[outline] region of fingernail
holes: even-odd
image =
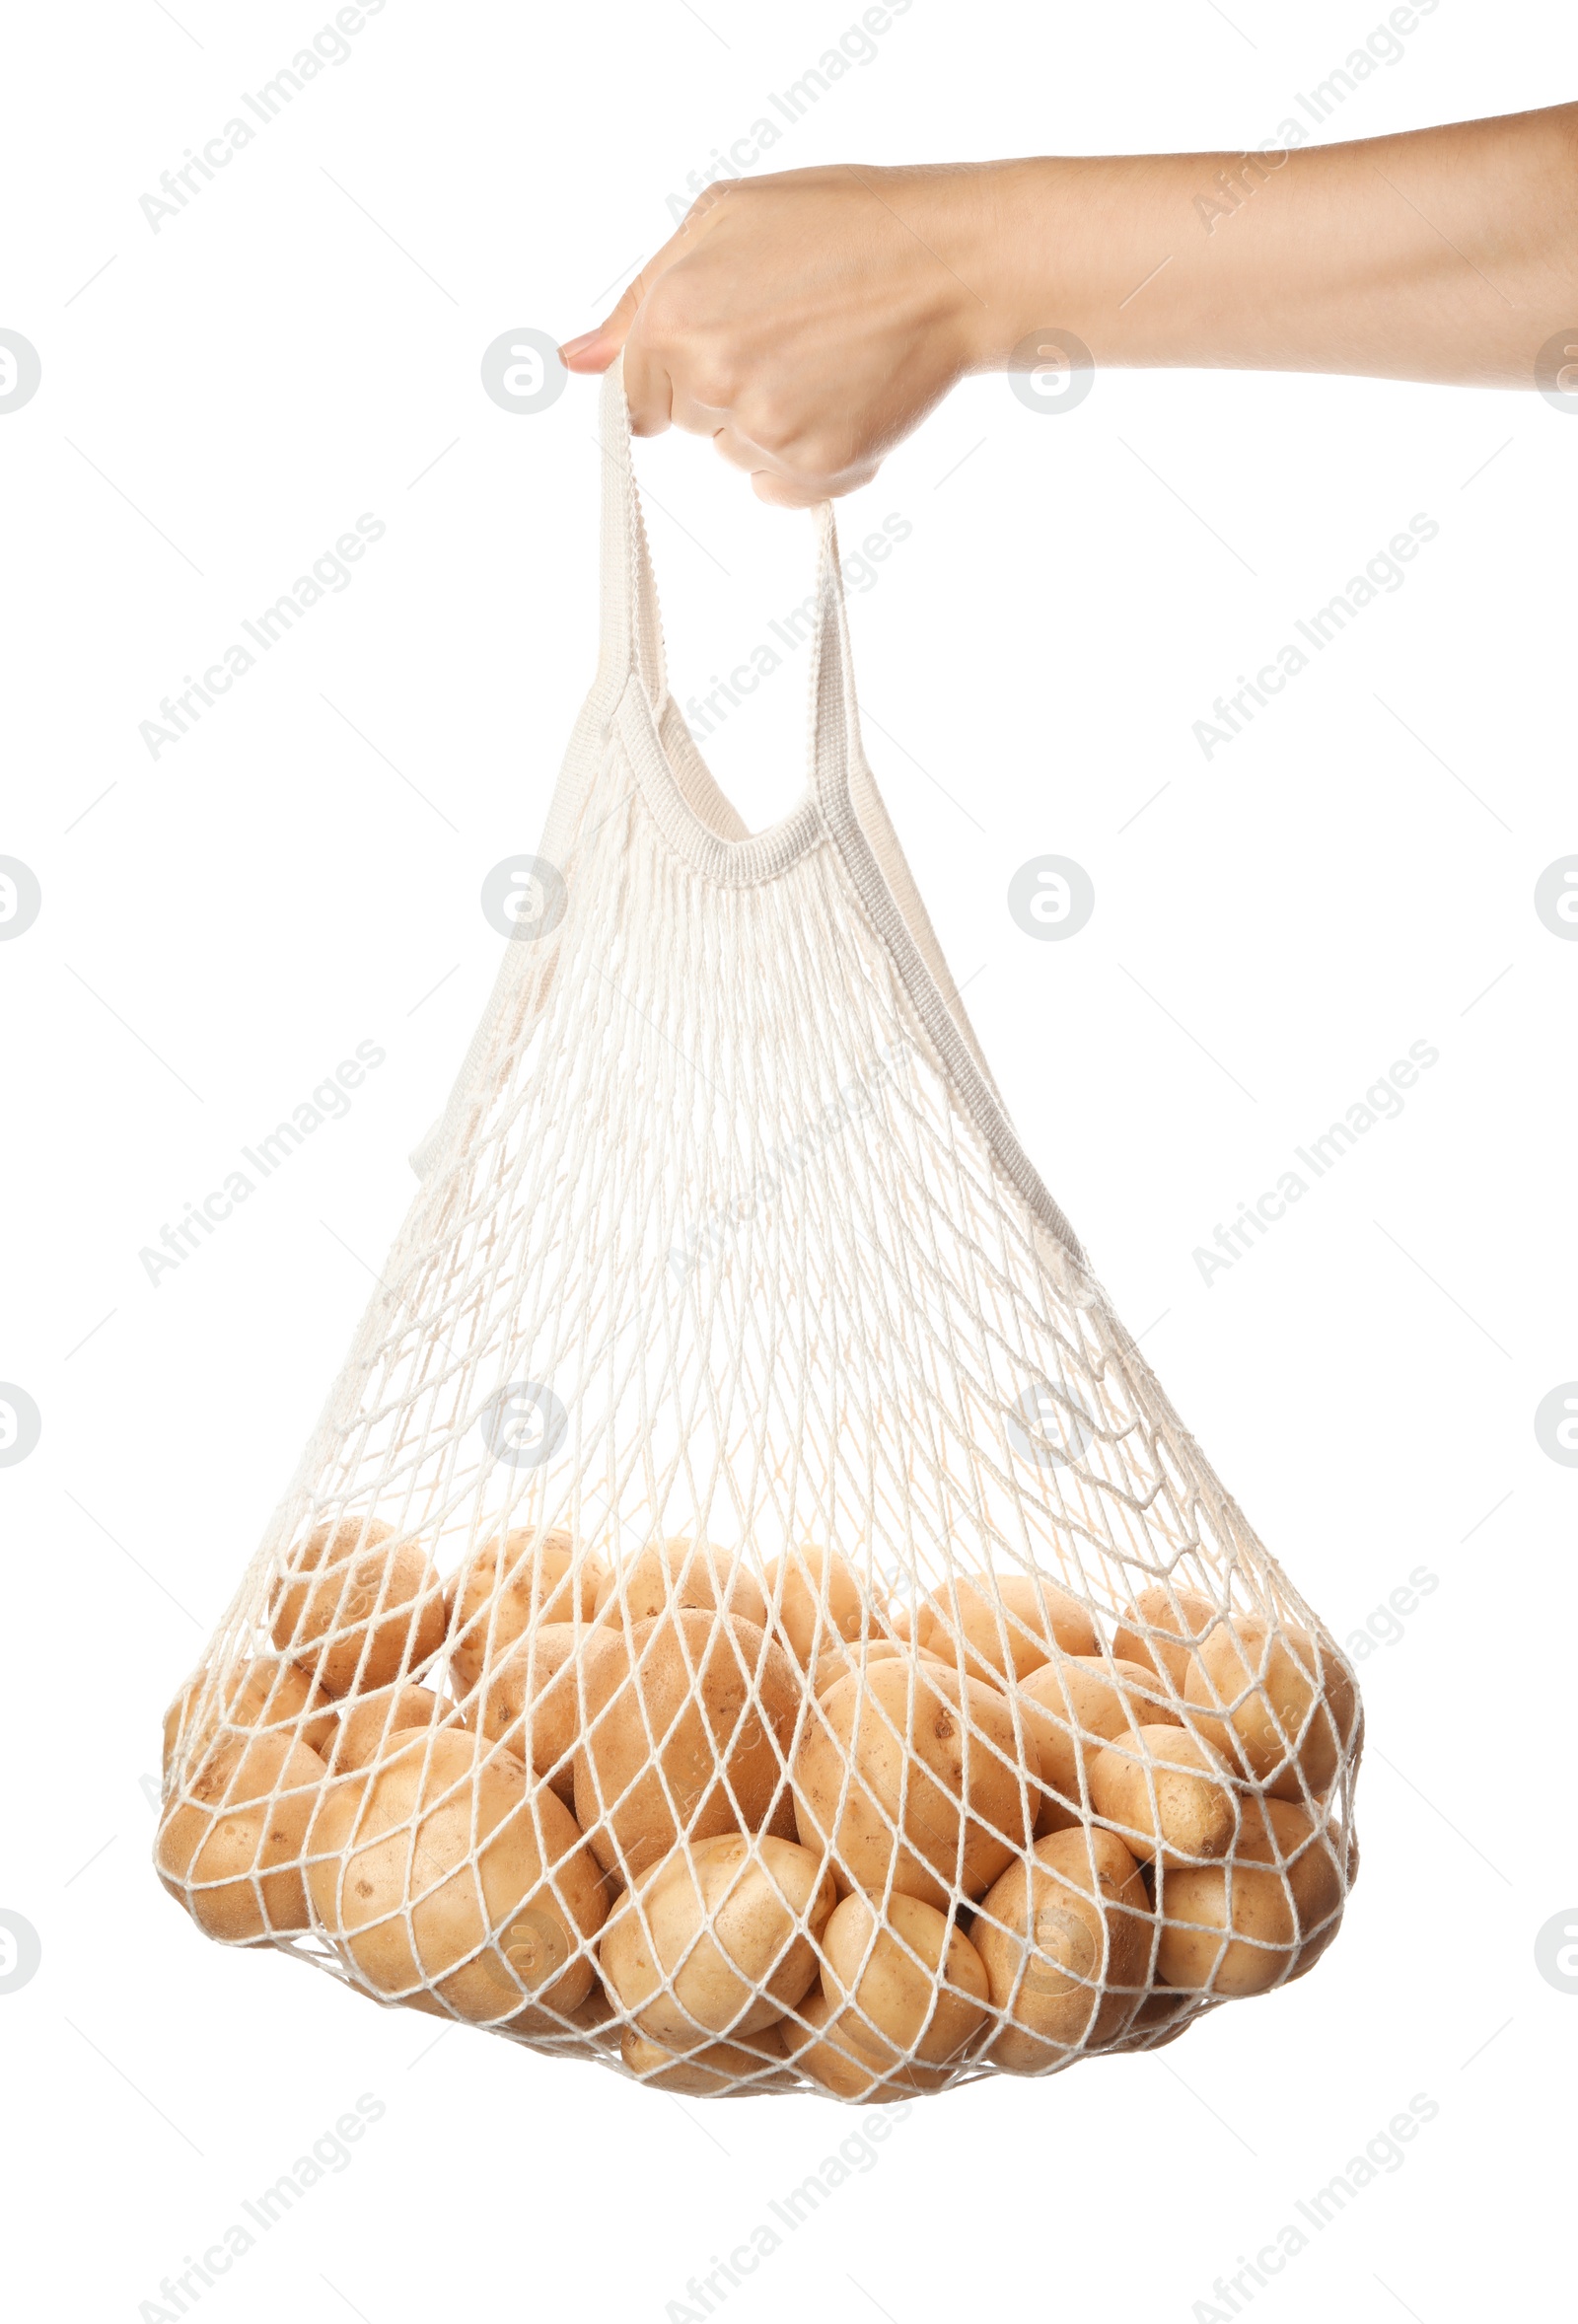
[[[590,347],[601,334],[595,329],[573,337],[561,344],[558,351],[562,359],[567,361]]]

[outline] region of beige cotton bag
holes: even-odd
[[[862,755],[831,510],[821,512],[810,788],[783,822],[751,835],[713,783],[669,692],[619,371],[605,383],[602,654],[536,856],[518,867],[514,938],[445,1113],[415,1158],[422,1182],[315,1434],[239,1591],[169,1717],[159,1873],[201,1928],[226,1943],[277,1945],[367,1994],[699,2094],[803,2088],[879,2100],[1171,2040],[1201,2011],[1302,1975],[1335,1931],[1356,1863],[1351,1808],[1361,1723],[1353,1676],[1178,1418],[1010,1126]]]

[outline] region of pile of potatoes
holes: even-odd
[[[188,1686],[166,1718],[167,1802],[156,1852],[160,1875],[208,1934],[238,1942],[315,1934],[373,1996],[568,2050],[595,2044],[661,2088],[699,2096],[815,2086],[845,2100],[882,2102],[943,2087],[963,2070],[1040,2073],[1089,2052],[1157,2047],[1212,2001],[1259,1993],[1306,1972],[1335,1932],[1357,1860],[1334,1794],[1358,1748],[1359,1708],[1351,1676],[1326,1639],[1171,1584],[1142,1591],[1105,1639],[1083,1604],[1041,1573],[951,1582],[899,1608],[836,1551],[807,1545],[754,1571],[704,1542],[657,1541],[616,1569],[561,1533],[519,1528],[493,1536],[445,1584],[424,1552],[367,1516],[317,1528],[289,1559],[266,1607],[271,1651]]]

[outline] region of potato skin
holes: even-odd
[[[935,1908],[907,1895],[894,1894],[880,1909],[866,1896],[854,1892],[838,1903],[822,1934],[822,1989],[838,2014],[851,2046],[880,2066],[899,2061],[928,2065],[957,2065],[968,2053],[986,2022],[990,1980],[974,1945]]]
[[[384,1754],[397,1735],[452,1719],[459,1721],[458,1707],[422,1686],[407,1682],[349,1698],[343,1703],[337,1739],[328,1760],[335,1774],[363,1768]]]
[[[1158,1910],[1166,1920],[1158,1949],[1158,1973],[1169,1988],[1234,1997],[1256,1995],[1307,1971],[1335,1934],[1343,1901],[1343,1884],[1331,1844],[1303,1809],[1274,1797],[1251,1798],[1244,1802],[1243,1826],[1230,1863],[1162,1871],[1158,1888]]]
[[[877,1612],[852,1564],[839,1551],[808,1541],[770,1561],[765,1570],[771,1623],[802,1669],[808,1670],[821,1650],[857,1639],[871,1628]]]
[[[156,1865],[163,1883],[206,1934],[225,1941],[243,1942],[306,1929],[311,1925],[301,1862],[327,1772],[320,1756],[287,1733],[264,1731],[218,1740],[185,1785],[167,1802],[156,1846]]]
[[[753,2035],[719,2042],[682,2054],[670,2051],[632,2027],[625,2028],[619,2051],[626,2070],[651,2086],[674,2094],[706,2097],[793,2089],[792,2077],[781,2069],[785,2054],[777,2025],[771,2025]]]
[[[584,1561],[575,1567],[573,1538],[567,1530],[555,1527],[538,1539],[536,1528],[524,1525],[490,1537],[449,1580],[444,1592],[451,1660],[461,1691],[474,1690],[487,1667],[503,1662],[533,1623],[569,1624],[592,1620],[602,1569]]]
[[[814,1985],[818,1969],[817,1941],[833,1908],[832,1878],[813,1852],[784,1840],[726,1835],[678,1850],[614,1912],[602,1940],[599,1965],[610,1988],[646,2036],[670,2050],[688,2051],[709,2037],[755,2035],[777,2020]]]
[[[593,1637],[583,1649],[581,1668],[587,1721],[574,1755],[575,1815],[599,1863],[636,1880],[668,1853],[682,1829],[695,1842],[767,1821],[779,1790],[802,1693],[786,1653],[760,1627],[735,1617],[684,1609]],[[661,1742],[661,1773],[653,1764],[648,1731]]]
[[[210,1674],[201,1671],[182,1688],[165,1714],[163,1737],[163,1768],[167,1779],[183,1747],[188,1758],[194,1755],[223,1728],[263,1729],[289,1727],[321,1757],[326,1757],[338,1726],[328,1696],[291,1661],[258,1658],[228,1674],[216,1700],[211,1701],[197,1727],[191,1721]]]
[[[1098,1816],[1121,1829],[1119,1835],[1132,1853],[1148,1861],[1159,1853],[1171,1860],[1218,1859],[1228,1853],[1237,1826],[1234,1798],[1224,1779],[1228,1769],[1206,1742],[1182,1727],[1159,1724],[1130,1729],[1096,1753],[1088,1768],[1091,1799]]]
[[[1142,1998],[1150,1947],[1149,1903],[1133,1856],[1113,1835],[1094,1829],[1057,1833],[1035,1843],[1029,1857],[1012,1864],[983,1899],[970,1938],[987,1971],[992,2003],[1008,2017],[984,2052],[990,2063],[1011,2073],[1037,2073],[1065,2062],[1076,2047],[1106,2048],[1125,2033]]]
[[[953,2068],[883,2062],[853,2045],[847,2013],[839,2012],[822,1991],[810,1994],[778,2028],[786,2057],[798,2070],[834,2097],[853,2103],[900,2104],[915,2094],[942,2090],[952,2077]]]
[[[1358,1721],[1358,1696],[1350,1673],[1330,1642],[1299,1628],[1276,1627],[1260,1616],[1236,1616],[1199,1641],[1184,1686],[1193,1723],[1233,1766],[1278,1798],[1297,1804],[1309,1793],[1320,1797],[1333,1781],[1342,1752],[1353,1739]],[[1225,1717],[1211,1714],[1222,1705],[1233,1706]]]
[[[271,1633],[275,1646],[311,1674],[332,1696],[374,1691],[417,1670],[441,1650],[446,1615],[438,1574],[425,1555],[411,1542],[391,1547],[393,1529],[381,1520],[345,1519],[335,1527],[320,1526],[291,1558],[287,1572],[275,1583],[271,1601]]]
[[[601,1583],[595,1610],[600,1619],[632,1627],[678,1609],[715,1613],[719,1608],[763,1630],[769,1625],[765,1592],[741,1559],[709,1544],[676,1537],[647,1545],[621,1573],[609,1570]]]
[[[570,1815],[546,1787],[532,1786],[522,1763],[460,1729],[423,1729],[398,1738],[374,1767],[328,1784],[309,1835],[308,1884],[317,1924],[375,1990],[401,1998],[430,1986],[457,2015],[473,2022],[496,2023],[513,2017],[526,1999],[564,2012],[585,2001],[595,1977],[589,1949],[576,1947],[601,1929],[607,1909],[601,1884]],[[416,1944],[406,1933],[406,1906]]]
[[[1163,1682],[1151,1671],[1135,1663],[1097,1656],[1068,1657],[1045,1663],[1018,1685],[1020,1713],[1037,1744],[1044,1789],[1037,1834],[1070,1826],[1069,1810],[1081,1802],[1080,1767],[1087,1769],[1099,1746],[1142,1724],[1182,1724],[1155,1697]],[[1064,1810],[1060,1815],[1053,1792],[1060,1795]]]
[[[1193,1642],[1220,1619],[1220,1609],[1200,1591],[1181,1585],[1154,1585],[1139,1593],[1118,1623],[1111,1648],[1114,1658],[1125,1659],[1171,1679],[1175,1690],[1182,1696],[1191,1664]]]
[[[828,1855],[841,1893],[856,1887],[882,1894],[888,1885],[941,1909],[950,1902],[956,1878],[965,1897],[979,1897],[1027,1839],[1039,1773],[1033,1741],[1026,1737],[1024,1782],[1012,1711],[998,1691],[947,1667],[892,1660],[845,1678],[820,1699],[803,1728],[792,1771],[796,1819],[803,1844]]]
[[[588,1634],[572,1622],[538,1623],[487,1668],[466,1707],[474,1707],[482,1733],[516,1753],[572,1809],[574,1802],[573,1751],[580,1732],[580,1705],[576,1656]]]
[[[1007,1573],[986,1581],[962,1578],[936,1588],[918,1603],[907,1631],[913,1641],[957,1665],[962,1659],[967,1675],[998,1687],[1013,1679],[1025,1679],[1060,1649],[1064,1654],[1094,1655],[1100,1645],[1089,1614],[1069,1593],[1043,1574]]]

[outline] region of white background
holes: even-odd
[[[355,1999],[287,1962],[205,1944],[150,1872],[159,1723],[293,1466],[413,1185],[403,1158],[444,1095],[497,964],[477,889],[500,856],[532,847],[595,653],[595,391],[583,382],[529,418],[485,399],[477,365],[501,331],[585,329],[670,224],[665,202],[856,20],[855,5],[754,11],[739,0],[551,11],[398,0],[157,236],[137,201],[300,48],[331,12],[93,0],[10,22],[0,319],[40,350],[41,390],[1,423],[4,852],[36,871],[44,909],[0,955],[7,1101],[0,1370],[41,1408],[38,1450],[0,1474],[7,1803],[0,1903],[39,1930],[41,1969],[0,2002],[11,2315],[127,2319],[365,2091],[388,2109],[358,2147],[199,2304],[217,2319],[653,2318],[864,2119],[811,2097],[701,2108]],[[1077,411],[1033,414],[995,378],[961,389],[842,515],[847,543],[897,511],[914,530],[851,613],[871,759],[1022,1134],[1174,1398],[1263,1536],[1344,1638],[1419,1564],[1439,1585],[1368,1660],[1363,1873],[1340,1943],[1297,1989],[1219,2013],[1167,2053],[930,2100],[726,2305],[729,2315],[925,2323],[951,2312],[1182,2320],[1418,2092],[1438,2119],[1254,2304],[1269,2318],[1452,2319],[1532,2311],[1571,2167],[1561,2148],[1578,2004],[1536,1973],[1535,1932],[1578,1897],[1570,1781],[1575,1474],[1538,1449],[1534,1407],[1578,1368],[1570,1203],[1577,954],[1534,914],[1538,872],[1574,850],[1569,505],[1578,424],[1534,396],[1272,377],[1105,374]],[[1138,0],[1118,11],[920,0],[770,157],[781,166],[1257,142],[1383,19],[1382,6]],[[809,521],[765,512],[702,445],[676,435],[639,452],[681,694],[738,661],[809,585]],[[1573,28],[1549,0],[1445,0],[1325,132],[1349,136],[1558,102],[1573,93]],[[1209,764],[1189,729],[1418,511],[1441,527],[1406,578]],[[389,1053],[353,1105],[157,1289],[137,1255],[364,1039]],[[1441,1053],[1410,1097],[1240,1264],[1205,1286],[1190,1254],[1418,1039]],[[388,531],[325,603],[156,763],[137,728],[366,510]],[[803,674],[788,667],[717,738],[713,763],[755,824],[799,784]],[[1036,944],[1008,916],[1010,875],[1048,851],[1088,867],[1098,908],[1077,941]]]

